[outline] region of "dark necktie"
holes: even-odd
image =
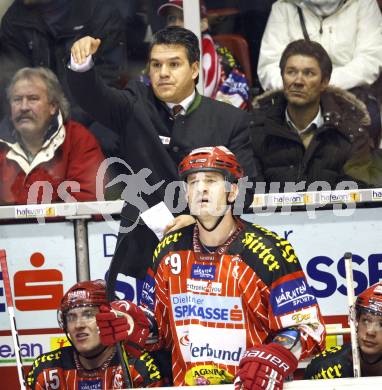
[[[172,111],[173,117],[177,117],[180,113],[183,108],[182,105],[175,105],[172,109]]]

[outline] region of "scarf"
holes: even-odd
[[[303,0],[302,3],[312,10],[317,16],[326,17],[331,15],[337,11],[344,3],[347,0]]]

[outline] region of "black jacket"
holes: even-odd
[[[346,164],[350,162],[362,164],[369,158],[370,142],[368,134],[365,128],[369,125],[370,119],[365,106],[353,95],[348,92],[335,88],[330,87],[321,97],[321,107],[324,123],[321,127],[314,130],[314,135],[306,150],[299,135],[287,125],[285,117],[287,102],[282,91],[270,91],[257,98],[253,115],[254,119],[254,126],[251,130],[252,144],[258,166],[258,171],[268,185],[268,190],[275,192],[279,191],[277,187],[269,188],[271,182],[281,182],[280,191],[289,190],[284,186],[286,182],[303,182],[297,190],[306,190],[309,185],[316,181],[326,181],[333,189],[341,181],[354,179],[346,169]],[[362,185],[362,178],[354,178]],[[310,188],[315,191],[320,188]]]
[[[139,172],[142,168],[149,168],[152,172],[147,180],[152,186],[164,179],[165,183],[144,199],[150,207],[165,199],[166,184],[179,180],[177,166],[180,162],[192,149],[203,146],[225,145],[235,154],[242,165],[246,174],[252,179],[255,175],[255,170],[252,150],[251,150],[248,130],[250,118],[249,114],[230,105],[197,95],[185,116],[179,116],[173,121],[166,105],[155,97],[152,88],[139,81],[131,81],[126,90],[121,91],[106,86],[92,69],[83,73],[69,71],[68,78],[72,93],[83,109],[94,117],[99,122],[118,133],[120,137],[122,158],[127,162],[135,173]]]
[[[123,21],[115,8],[108,1],[98,0],[60,0],[56,3],[62,7],[58,13],[59,20],[48,25],[42,15],[40,7],[45,5],[25,6],[20,0],[16,0],[9,8],[2,18],[0,32],[3,51],[7,55],[17,59],[22,66],[41,66],[49,68],[57,75],[64,89],[66,96],[74,103],[71,98],[70,91],[67,85],[65,69],[67,65],[72,44],[78,39],[87,35],[102,39],[102,45],[95,59],[98,72],[107,83],[113,85],[118,83],[119,77],[126,65],[126,56],[125,33]],[[75,118],[83,122],[82,118]]]

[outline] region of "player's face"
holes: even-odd
[[[198,173],[190,174],[187,178],[187,198],[189,207],[192,215],[198,216],[199,218],[218,217],[225,212],[227,204],[227,196],[231,202],[232,193],[230,193],[230,184],[225,181],[222,174],[215,172],[196,172]]]
[[[149,65],[149,73],[154,93],[161,101],[172,103],[179,103],[192,94],[195,88],[195,80],[198,75],[198,68],[199,64],[197,61],[190,65],[185,47],[181,45],[167,45],[159,44],[153,46],[150,54]]]
[[[71,340],[78,352],[85,356],[87,355],[91,356],[103,347],[101,343],[96,320],[96,315],[99,311],[98,307],[80,307],[69,310],[66,316],[67,329]]]
[[[361,313],[358,323],[358,338],[359,346],[362,351],[371,361],[378,358],[382,355],[382,316],[376,315],[369,313]]]
[[[328,84],[328,80],[323,80],[321,70],[319,64],[315,58],[303,55],[292,55],[287,60],[282,76],[284,88],[284,93],[289,104],[301,107],[319,104],[320,100],[321,94],[326,88]]]

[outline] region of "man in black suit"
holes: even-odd
[[[177,172],[177,165],[191,150],[203,146],[224,145],[236,155],[247,176],[251,179],[255,176],[255,168],[249,138],[250,117],[247,113],[229,105],[201,96],[194,88],[198,78],[200,51],[197,36],[188,30],[178,27],[170,27],[156,32],[150,48],[148,66],[150,84],[146,85],[139,81],[130,81],[126,89],[122,91],[107,87],[97,75],[92,63],[92,58],[102,43],[100,39],[88,36],[81,39],[72,46],[71,70],[67,77],[73,94],[82,108],[100,122],[120,135],[121,143],[121,155],[135,173],[147,167],[151,172],[146,181],[156,190],[141,196],[149,208],[165,199],[166,184],[179,180]],[[113,262],[118,261],[118,271],[137,278],[143,279],[157,241],[156,237],[143,225],[139,224],[134,230],[120,238]],[[122,226],[132,226],[143,210],[126,203],[122,213]],[[189,223],[191,216],[183,216],[176,220],[176,227]],[[116,277],[112,268],[109,281]],[[178,112],[174,115],[173,110],[175,106]]]

